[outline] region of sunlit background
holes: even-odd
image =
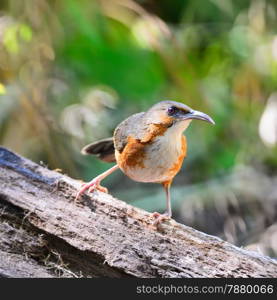
[[[186,132],[189,148],[186,160],[172,187],[173,211],[176,220],[210,234],[216,235],[237,245],[275,257],[277,253],[277,27],[277,0],[263,0],[139,0],[0,0],[0,143],[5,146],[37,162],[42,162],[51,169],[58,169],[74,178],[88,180],[112,166],[90,157],[81,156],[80,149],[87,143],[111,136],[117,124],[131,114],[145,110],[158,101],[169,99],[181,101],[212,116],[216,122],[216,126],[194,121]],[[158,185],[134,183],[118,170],[103,182],[113,195],[133,205],[151,211],[163,211],[165,207],[165,197],[162,187]]]

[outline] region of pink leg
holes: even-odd
[[[87,190],[89,191],[87,192],[91,192],[96,189],[97,189],[103,192],[106,192],[107,194],[107,189],[101,186],[100,183],[101,181],[113,172],[119,168],[118,165],[116,165],[114,166],[103,173],[99,175],[93,179],[89,182],[84,184],[77,194],[75,200],[75,201]]]
[[[151,215],[156,219],[153,223],[154,226],[156,226],[161,223],[165,220],[169,220],[172,216],[171,203],[170,190],[171,182],[172,181],[163,183],[164,188],[166,193],[166,206],[167,208],[165,213],[163,214],[157,213],[159,212],[155,212]]]

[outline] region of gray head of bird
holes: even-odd
[[[145,114],[145,117],[148,122],[154,124],[159,124],[163,125],[167,127],[172,127],[179,128],[185,130],[188,126],[192,120],[200,120],[205,121],[214,125],[215,123],[213,119],[208,115],[200,111],[195,110],[184,104],[179,102],[173,101],[162,101],[152,106]]]

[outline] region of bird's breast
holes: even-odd
[[[142,142],[132,137],[129,137],[126,145],[122,153],[116,152],[116,156],[117,162],[122,171],[133,180],[141,182],[164,182],[172,179],[177,174],[180,169],[187,150],[186,139],[181,133],[176,136],[165,132],[165,134],[157,136],[148,142]]]

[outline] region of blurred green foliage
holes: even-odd
[[[277,2],[273,0],[206,0],[137,0],[58,0],[2,0],[0,4],[0,143],[36,161],[42,160],[51,168],[60,168],[69,175],[88,180],[110,166],[89,157],[82,157],[79,152],[83,145],[94,140],[111,136],[116,125],[130,114],[145,110],[156,102],[167,99],[181,101],[212,116],[216,122],[216,127],[194,121],[186,133],[189,143],[189,153],[184,165],[184,171],[176,179],[176,185],[203,181],[226,174],[238,165],[251,165],[274,173],[277,166],[276,146],[277,142],[276,108],[277,68]],[[128,186],[136,185],[118,173],[107,180],[109,188],[116,190],[123,179]]]

